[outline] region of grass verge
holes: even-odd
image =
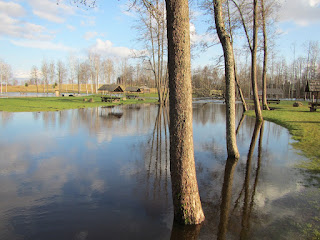
[[[281,104],[270,104],[269,106],[275,109],[270,111],[263,111],[263,116],[264,120],[270,121],[280,125],[288,129],[290,133],[297,142],[293,143],[293,145],[296,149],[301,150],[306,157],[310,159],[310,161],[305,161],[298,165],[299,168],[302,168],[313,172],[320,173],[320,111],[310,112],[308,106],[308,102],[302,102],[304,106],[298,107],[293,107],[294,101],[281,101]],[[248,111],[247,115],[255,117],[254,111]]]
[[[14,98],[0,98],[0,111],[15,112],[25,112],[48,111],[55,111],[71,109],[84,108],[96,107],[101,106],[107,106],[125,104],[150,103],[154,103],[157,102],[157,99],[145,99],[144,101],[140,101],[136,99],[121,100],[120,103],[113,103],[101,102],[101,95],[90,95],[92,96],[70,97],[36,97]],[[92,98],[94,102],[85,101],[85,99],[90,100],[88,99]]]

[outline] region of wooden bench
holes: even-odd
[[[273,103],[279,104],[280,103],[280,99],[267,99],[267,102],[268,104]]]
[[[105,97],[101,97],[101,101],[104,102],[110,102],[115,103],[120,102],[121,97],[120,99],[120,97],[115,97],[103,96]]]
[[[320,108],[320,103],[314,102],[309,102],[308,105],[310,105],[309,109],[310,107],[310,112],[315,112],[316,110],[316,109]]]
[[[126,98],[131,99],[135,99],[139,97],[136,95],[127,95]]]

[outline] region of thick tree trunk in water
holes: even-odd
[[[251,50],[252,62],[251,73],[252,87],[254,102],[255,112],[256,118],[260,121],[264,120],[263,119],[261,110],[260,105],[258,93],[257,78],[256,64],[257,48],[258,27],[257,18],[258,11],[257,6],[257,1],[259,0],[253,0],[254,7],[254,11],[253,16],[254,14],[253,25],[253,46]]]
[[[267,103],[267,60],[268,56],[267,39],[266,24],[264,2],[264,0],[261,0],[261,12],[262,16],[263,34],[264,53],[263,69],[262,80],[262,101],[263,109],[266,110],[270,110]]]
[[[170,96],[169,94],[170,116],[170,166],[172,186],[172,193],[174,209],[174,220],[181,224],[199,224],[204,220],[204,216],[199,196],[194,159],[193,134],[192,121],[192,94],[191,77],[190,54],[189,12],[188,1],[182,0],[166,0],[167,18],[168,48],[169,84]]]
[[[229,158],[239,158],[239,154],[236,141],[235,116],[235,71],[234,56],[231,42],[228,34],[225,29],[224,19],[222,13],[222,0],[215,0],[214,3],[214,11],[216,27],[219,38],[223,48],[225,64],[225,71],[226,93],[226,127],[227,149]]]

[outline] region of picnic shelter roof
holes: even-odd
[[[113,84],[106,84],[102,86],[97,90],[100,91],[116,92],[124,92],[123,87],[121,85]]]
[[[320,80],[308,80],[306,85],[305,92],[320,92]]]

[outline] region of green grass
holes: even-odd
[[[303,102],[303,107],[293,107],[294,101],[281,101],[281,104],[270,104],[269,106],[275,109],[270,111],[263,111],[263,116],[264,120],[270,121],[280,125],[288,129],[290,133],[297,142],[293,143],[293,145],[296,149],[301,150],[304,155],[311,160],[306,162],[301,163],[298,167],[311,171],[315,172],[320,173],[320,108],[315,112],[310,112],[308,106],[308,102]],[[254,111],[248,111],[247,115],[254,116]]]
[[[36,97],[14,98],[0,98],[0,111],[15,112],[24,112],[47,111],[56,111],[70,109],[84,108],[88,108],[102,106],[107,106],[123,104],[151,103],[157,102],[157,99],[145,99],[145,101],[140,101],[133,99],[128,99],[119,103],[111,103],[101,102],[101,95],[91,95],[93,96],[70,97]],[[84,101],[84,99],[88,99],[93,98],[94,102]]]

